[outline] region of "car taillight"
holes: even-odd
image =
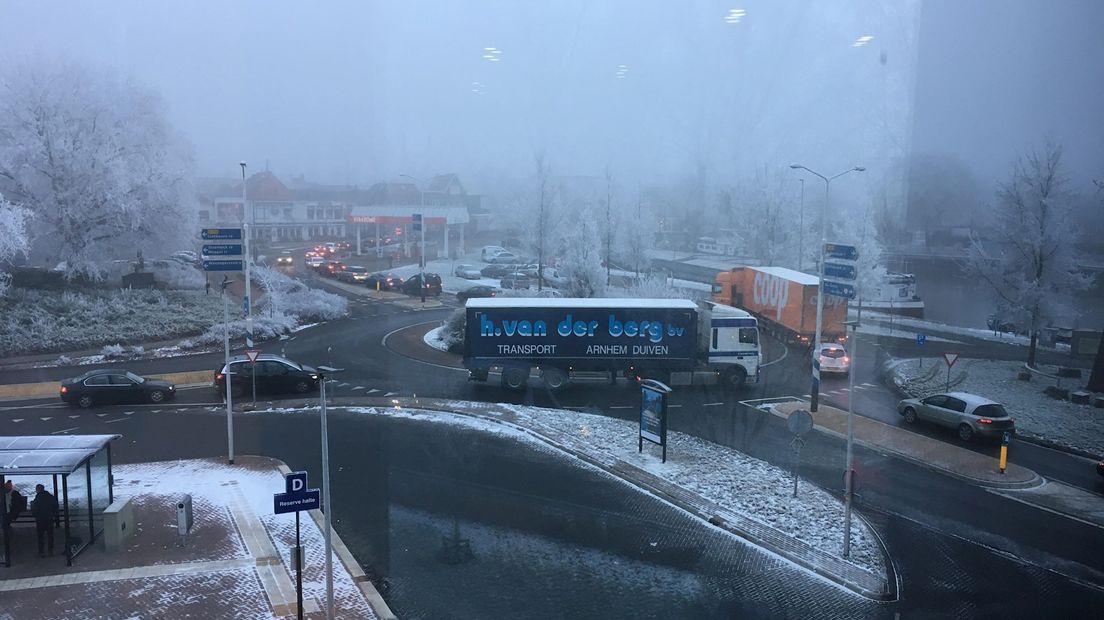
[[[68,393],[68,388],[65,386],[61,386],[60,391],[61,394],[65,394]]]
[[[222,380],[225,378],[225,374],[220,372],[216,374],[216,380]]]
[[[992,424],[992,420],[988,418],[980,418],[979,417],[978,422],[984,424]]]

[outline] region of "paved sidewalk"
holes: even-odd
[[[11,569],[0,568],[0,619],[73,618],[294,618],[297,610],[294,574],[289,566],[294,540],[294,514],[272,515],[272,494],[283,491],[285,466],[269,458],[243,457],[233,467],[217,460],[194,460],[118,466],[114,468],[116,499],[129,497],[134,507],[133,533],[118,550],[104,551],[102,538],[76,558],[68,569],[61,554],[38,558],[35,552],[33,527],[16,527]],[[394,618],[387,606],[334,532],[334,594],[336,618]],[[305,560],[303,583],[305,617],[322,619],[325,602],[324,549],[320,515],[302,513],[301,528]],[[192,493],[195,525],[182,546],[175,526],[175,502],[182,493]]]
[[[958,447],[950,443],[930,438],[855,414],[853,418],[854,437],[857,443],[888,451],[925,466],[939,470],[949,475],[985,486],[1001,488],[1026,488],[1040,485],[1043,481],[1035,472],[1010,462],[1003,475],[999,472],[997,459]],[[833,407],[821,404],[818,411],[812,414],[815,427],[838,436],[847,437],[847,412]],[[774,405],[771,412],[784,419],[795,409],[808,409],[808,404],[802,401],[790,401]]]

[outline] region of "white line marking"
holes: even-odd
[[[726,404],[722,402],[715,402],[713,403],[705,403],[701,406],[720,406]]]
[[[362,386],[356,386],[351,389],[355,391],[357,390],[361,390],[366,389]]]
[[[132,412],[123,412],[123,415],[128,416],[130,416],[134,414],[134,412],[130,411]],[[156,411],[153,412],[156,413],[160,411],[158,410]]]
[[[386,397],[393,396],[398,394],[398,392],[388,392],[383,395]]]
[[[684,405],[677,404],[673,404],[675,405],[668,405],[668,408],[680,408]]]
[[[103,413],[99,413],[101,414],[96,414],[97,417],[101,417],[101,418],[106,416],[109,414]]]
[[[862,386],[867,387],[878,387],[877,384],[867,383],[863,383]]]
[[[75,419],[80,417],[80,415],[78,414],[76,415],[72,415],[68,416],[70,420],[71,419]]]
[[[106,420],[105,423],[111,423],[128,420],[130,418],[121,418],[110,420]]]
[[[24,420],[25,419],[19,418],[15,418],[10,421],[15,422],[20,422]]]
[[[76,430],[80,427],[74,427],[66,429],[52,432],[51,434],[61,434],[66,433],[70,431]]]
[[[369,389],[368,394],[371,394],[380,392],[381,390],[373,388],[371,389]]]
[[[633,409],[636,407],[632,406],[610,406],[609,409]]]
[[[52,416],[48,417],[40,417],[40,420],[45,421],[52,419]]]

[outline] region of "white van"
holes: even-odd
[[[501,253],[506,252],[505,248],[498,246],[484,246],[481,251],[481,261],[491,263],[497,255]]]

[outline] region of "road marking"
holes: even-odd
[[[398,394],[398,392],[388,392],[383,395],[386,397],[388,397],[393,396]]]
[[[48,417],[40,417],[40,420],[45,421],[52,419],[52,416]]]
[[[24,420],[25,419],[19,418],[15,419],[10,420],[13,422],[20,422]]]
[[[348,387],[349,385],[349,384],[345,382],[341,382],[337,384],[339,388],[340,387]]]
[[[783,355],[779,358],[762,364],[759,366],[764,367],[769,366],[780,362],[784,360],[788,355],[788,351],[789,351],[788,347],[783,344]]]
[[[76,430],[80,427],[73,427],[71,428],[52,432],[51,434],[60,434],[67,433],[67,432]]]
[[[720,406],[726,404],[722,402],[715,402],[713,403],[705,403],[701,406]]]
[[[110,420],[106,420],[105,423],[111,423],[128,420],[130,418],[121,418]]]
[[[373,388],[371,389],[369,389],[368,394],[371,394],[380,392],[381,390]]]
[[[151,413],[159,413],[162,411],[159,409],[155,409],[157,410],[151,410]],[[130,415],[134,413],[132,412],[123,412],[127,415]]]
[[[71,419],[75,419],[80,417],[80,415],[78,414],[76,415],[72,415],[68,416],[70,420]]]
[[[357,390],[361,390],[366,389],[362,386],[356,386],[351,389],[355,391]]]
[[[632,406],[610,406],[609,409],[633,409],[636,407]]]
[[[106,416],[109,414],[103,413],[99,413],[101,414],[96,414],[97,417],[101,417],[101,418]]]
[[[862,386],[867,387],[878,387],[877,384],[867,383],[863,383]]]
[[[132,412],[123,412],[123,415],[128,416],[130,416],[134,414],[134,412],[130,411]],[[159,410],[158,411],[154,411],[154,413],[157,413]]]
[[[677,404],[673,404],[675,405],[668,405],[668,407],[669,409],[674,408],[680,408],[684,405]]]

